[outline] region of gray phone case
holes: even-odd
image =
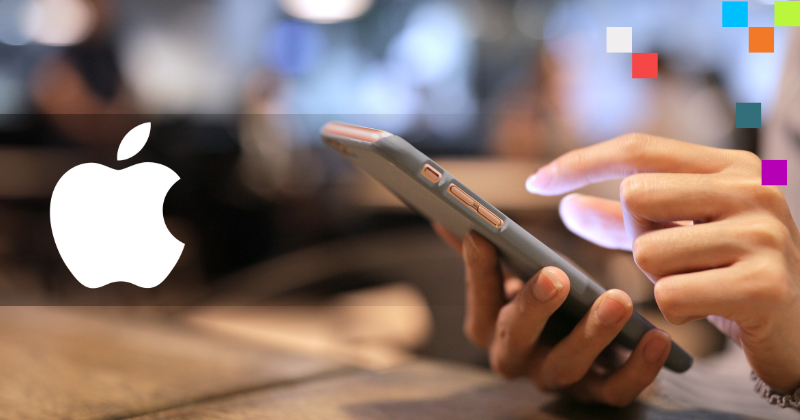
[[[410,207],[432,222],[436,221],[457,237],[462,237],[472,229],[495,245],[502,260],[509,270],[526,281],[545,266],[554,266],[563,270],[569,277],[571,286],[567,299],[548,323],[543,335],[546,339],[557,340],[564,336],[575,326],[605,289],[479,196],[418,150],[399,136],[371,129],[365,129],[379,134],[365,141],[358,135],[349,135],[347,131],[323,129],[321,133],[324,142],[385,186]],[[635,311],[614,341],[629,349],[633,349],[646,332],[656,328]],[[503,221],[502,227],[498,229],[447,191],[452,183]],[[693,358],[673,341],[665,366],[676,372],[684,372],[692,366]],[[426,163],[441,173],[441,179],[435,184],[421,174]],[[328,126],[346,126],[334,122]]]

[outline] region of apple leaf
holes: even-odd
[[[151,123],[147,122],[137,126],[128,132],[124,137],[118,149],[117,157],[118,161],[129,159],[138,153],[144,146],[148,140],[151,128]]]

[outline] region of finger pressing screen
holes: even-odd
[[[589,184],[612,179],[619,179],[637,173],[655,172],[676,173],[714,173],[725,169],[734,158],[732,154],[709,147],[663,138],[641,134],[629,134],[599,144],[571,151],[565,154],[541,168],[526,181],[526,188],[532,193],[547,195],[556,195],[571,191]]]

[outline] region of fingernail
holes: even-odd
[[[533,286],[533,292],[536,299],[544,303],[554,298],[563,287],[556,274],[547,268],[544,268]]]
[[[651,338],[644,348],[643,355],[646,360],[651,363],[655,363],[660,360],[671,345],[669,335],[660,330],[657,336]]]
[[[528,177],[525,184],[526,190],[531,193],[535,193],[539,189],[536,185],[537,173],[534,173],[534,174]]]
[[[596,313],[598,320],[601,324],[607,327],[611,327],[617,324],[625,315],[630,305],[630,300],[619,297],[616,293],[612,292],[606,294],[602,299]]]
[[[472,232],[468,232],[466,235],[466,237],[468,241],[471,245],[474,251],[478,251],[478,247],[472,236],[473,234]]]
[[[551,177],[549,169],[546,165],[538,170],[534,174],[527,178],[525,186],[527,191],[534,194],[542,191],[547,185],[550,181]]]

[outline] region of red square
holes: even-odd
[[[658,53],[632,53],[632,78],[658,78]]]

